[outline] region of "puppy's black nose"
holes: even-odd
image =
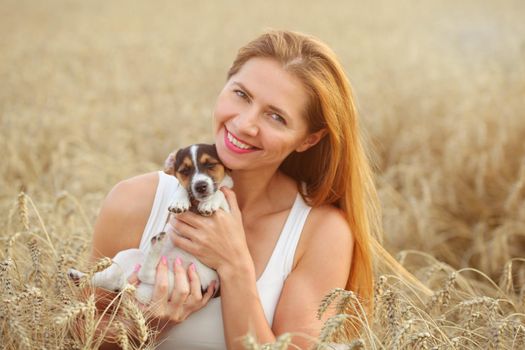
[[[200,181],[195,184],[195,189],[198,193],[202,194],[206,193],[208,188],[208,184],[204,181]]]

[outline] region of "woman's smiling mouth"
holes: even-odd
[[[236,153],[245,153],[252,152],[258,150],[258,148],[243,142],[238,139],[225,128],[225,136],[224,138],[226,146],[232,151]]]

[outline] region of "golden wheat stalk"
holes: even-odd
[[[117,343],[122,349],[123,350],[127,350],[131,349],[131,347],[130,342],[128,338],[128,331],[125,326],[121,321],[115,321],[115,326],[117,330],[117,335],[116,333],[117,339]]]
[[[133,286],[129,285],[124,289],[123,293],[123,297],[122,308],[126,317],[133,322],[134,326],[134,330],[133,334],[138,341],[139,342],[138,346],[139,350],[147,341],[149,337],[150,332],[147,326],[147,322],[142,311],[138,307],[134,299],[135,289]]]
[[[88,232],[92,232],[93,228],[91,223],[86,214],[82,206],[76,197],[72,195],[67,191],[61,191],[57,196],[56,200],[55,201],[55,208],[59,207],[62,202],[66,199],[69,199],[74,205],[81,217],[84,223],[84,224],[88,230]]]
[[[245,349],[248,350],[260,350],[260,347],[255,337],[250,333],[247,333],[242,339],[242,343]]]
[[[336,288],[332,290],[323,298],[323,299],[317,311],[317,318],[320,320],[328,308],[333,302],[336,299],[343,293],[345,292],[345,290],[341,288]]]
[[[326,343],[332,341],[332,337],[335,333],[341,326],[344,322],[350,318],[350,316],[345,314],[338,314],[331,317],[326,321],[321,330],[320,335],[318,339],[321,344]]]
[[[22,226],[25,231],[29,230],[29,216],[27,206],[26,194],[24,192],[20,192],[18,196],[18,206],[20,222]]]

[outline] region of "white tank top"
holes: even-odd
[[[296,248],[305,222],[311,208],[305,203],[300,194],[298,194],[288,216],[282,231],[267,264],[256,285],[268,324],[272,326],[275,309],[284,283],[292,268]],[[189,316],[185,321],[173,327],[165,339],[157,348],[161,349],[171,349],[175,348],[189,350],[220,349],[226,349],[221,308],[221,297],[210,300],[205,307]],[[143,234],[139,248],[144,251],[149,250],[151,237],[162,231],[168,216],[168,207],[178,185],[178,179],[159,170],[159,181],[150,215]]]

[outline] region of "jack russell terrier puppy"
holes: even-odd
[[[174,197],[169,209],[169,214],[162,232],[152,238],[150,250],[145,253],[139,249],[130,249],[119,252],[112,260],[112,264],[107,269],[93,274],[91,281],[93,286],[117,292],[122,291],[128,283],[128,279],[137,264],[142,264],[137,276],[140,282],[136,290],[136,299],[145,304],[151,301],[156,274],[156,268],[162,256],[167,256],[170,271],[173,267],[173,262],[178,257],[182,258],[185,269],[194,262],[204,292],[212,281],[216,281],[216,297],[219,286],[219,279],[216,271],[204,265],[192,255],[174,246],[167,234],[176,234],[169,222],[171,213],[180,213],[190,210],[205,216],[211,215],[220,208],[228,212],[230,211],[228,204],[220,187],[224,186],[232,188],[233,182],[226,169],[219,159],[214,145],[202,144],[195,144],[172,153],[168,157],[165,163],[165,172],[176,177],[179,183]],[[77,281],[87,274],[74,269],[69,269],[68,274],[71,279]],[[174,281],[173,274],[169,274],[169,294],[174,289]]]

